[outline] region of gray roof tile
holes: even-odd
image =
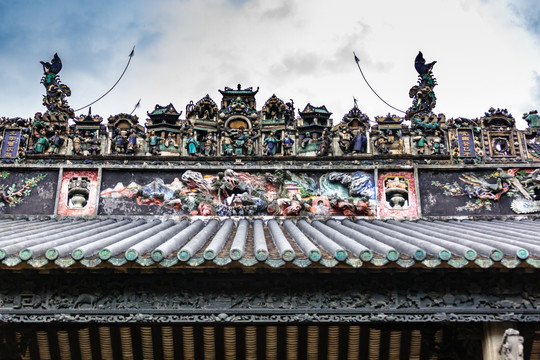
[[[64,218],[60,220],[18,220],[0,219],[0,254],[3,268],[17,268],[27,266],[42,268],[58,267],[63,268],[114,266],[167,267],[219,266],[280,268],[284,266],[302,268],[347,267],[351,268],[412,267],[434,268],[441,267],[463,268],[470,267],[488,268],[494,266],[511,269],[521,265],[540,268],[540,236],[540,222],[535,220],[467,220],[431,221],[359,220],[355,222],[348,219],[315,220],[311,221],[274,218],[266,219],[188,219],[179,220],[91,218],[75,220]]]

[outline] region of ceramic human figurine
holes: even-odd
[[[56,130],[54,136],[49,139],[51,144],[51,146],[50,153],[54,154],[58,154],[60,149],[63,145],[64,144],[64,140],[65,139],[60,136],[60,130]]]
[[[147,140],[150,154],[154,156],[159,155],[160,155],[160,153],[159,146],[161,142],[161,138],[159,136],[155,135],[155,131],[152,130],[148,139]]]
[[[287,132],[284,134],[284,138],[281,141],[283,149],[283,155],[287,156],[292,155],[294,141]]]
[[[46,152],[49,147],[50,143],[46,136],[46,132],[44,128],[40,131],[40,135],[37,141],[34,145],[33,149],[28,152],[33,153],[42,154]]]
[[[127,144],[126,153],[128,154],[132,154],[136,151],[137,145],[137,137],[133,128],[132,130],[131,128],[130,133],[127,139]]]
[[[269,155],[272,156],[276,154],[276,152],[278,140],[275,135],[275,131],[272,131],[267,137],[264,141],[265,149],[265,155]]]
[[[198,151],[199,145],[198,141],[196,139],[190,131],[185,141],[185,149],[187,150],[188,154],[192,156],[196,156]]]
[[[214,137],[212,133],[208,133],[206,136],[204,146],[204,155],[207,156],[211,156],[215,155],[215,142]]]

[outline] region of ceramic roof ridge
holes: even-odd
[[[401,241],[406,241],[407,243],[415,245],[422,249],[426,249],[428,254],[438,257],[444,260],[450,259],[451,252],[446,248],[437,244],[421,239],[413,237],[403,233],[398,232],[398,231],[381,226],[374,223],[362,222],[361,220],[357,220],[356,224],[362,223],[366,226],[381,232],[387,235],[395,238]]]
[[[47,256],[48,250],[46,253],[46,257],[50,260],[53,260],[58,257],[63,257],[69,254],[79,246],[91,243],[104,237],[119,233],[123,231],[137,226],[141,224],[145,221],[140,219],[133,221],[127,219],[118,221],[112,229],[81,239],[49,249],[52,250],[51,256]]]
[[[175,235],[184,229],[189,225],[189,220],[183,220],[178,223],[159,232],[139,242],[134,244],[127,249],[124,254],[126,259],[132,261],[136,260],[140,256],[146,254],[158,246],[166,241],[171,237]]]
[[[161,222],[158,220],[153,220],[153,221],[141,224],[123,233],[118,234],[118,233],[110,235],[95,242],[84,245],[72,251],[72,256],[75,260],[79,260],[80,258],[85,257],[91,256],[100,253],[98,252],[107,246],[123,239],[127,236],[131,236],[139,233],[155,226]]]
[[[202,230],[189,241],[179,250],[177,255],[178,259],[182,261],[186,261],[190,259],[204,244],[208,239],[214,235],[220,226],[220,221],[213,219],[211,219]]]
[[[508,222],[500,223],[481,224],[472,222],[471,220],[465,220],[460,223],[467,224],[468,228],[469,227],[481,230],[491,230],[496,227],[499,233],[506,234],[518,240],[523,240],[524,236],[526,239],[538,244],[539,242],[540,225],[536,231],[523,229],[519,229],[519,237],[516,233],[515,228],[508,224]]]
[[[264,233],[263,225],[263,221],[259,219],[253,221],[253,230],[254,250],[254,254],[258,261],[264,261],[269,257],[269,253]]]
[[[18,252],[26,247],[41,243],[44,241],[53,240],[59,236],[69,235],[80,231],[80,229],[84,229],[93,226],[100,221],[96,219],[85,222],[77,222],[66,224],[61,224],[56,230],[54,234],[53,234],[38,238],[26,236],[19,238],[17,242],[3,247],[1,251],[4,256],[13,254]]]
[[[40,243],[26,248],[20,251],[20,257],[24,259],[23,252],[28,251],[30,252],[30,257],[35,258],[45,254],[48,249],[55,246],[64,244],[69,243],[81,237],[84,237],[91,234],[101,233],[110,229],[118,226],[117,222],[111,219],[107,219],[98,224],[92,224],[97,226],[85,227],[86,230],[78,231],[71,231],[69,235],[64,235],[58,239],[52,239],[47,241],[43,241]]]

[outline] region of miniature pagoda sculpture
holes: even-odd
[[[122,113],[108,117],[108,128],[110,145],[108,147],[113,154],[128,154],[141,155],[145,152],[144,139],[144,127],[138,123],[138,117],[134,115]],[[146,152],[152,155],[149,147],[147,145]],[[150,131],[148,136],[152,136]]]
[[[361,154],[368,152],[368,131],[370,127],[368,116],[360,111],[355,100],[354,107],[345,115],[340,123],[332,128],[332,132],[338,134],[338,142],[339,148],[344,155]]]
[[[162,106],[157,104],[152,112],[146,112],[149,117],[147,120],[146,126],[148,133],[153,132],[154,136],[158,136],[162,140],[155,139],[154,141],[150,140],[149,141],[154,143],[158,140],[158,148],[153,147],[152,154],[155,155],[162,153],[165,155],[175,155],[181,152],[181,136],[183,124],[179,118],[182,112],[177,112],[171,102],[168,106]],[[130,132],[134,134],[134,130]]]
[[[220,128],[223,127],[222,143],[221,145],[222,155],[231,155],[238,156],[245,155],[250,156],[257,155],[259,146],[260,131],[255,96],[258,91],[258,87],[254,92],[251,86],[243,90],[239,83],[236,90],[227,87],[223,90],[219,90],[223,97],[222,100],[218,123]]]
[[[196,155],[198,152],[205,156],[213,156],[218,153],[217,144],[218,133],[222,124],[218,119],[218,106],[208,94],[194,104],[192,100],[186,107],[186,121],[184,125],[184,132],[187,132],[187,136],[184,140],[190,140],[190,144],[185,143],[184,147],[188,155]],[[195,152],[189,152],[194,150],[195,143],[200,144],[196,147]]]
[[[92,115],[91,108],[89,108],[88,114],[77,117],[73,120],[74,124],[70,126],[68,135],[71,143],[71,154],[76,155],[97,155],[101,153],[102,144],[100,143],[106,141],[106,129],[104,125],[102,125],[103,118],[98,115]]]
[[[330,118],[331,114],[324,105],[319,107],[314,106],[308,103],[303,111],[299,111],[300,118],[297,127],[298,136],[297,153],[303,155],[312,156],[316,155],[321,156],[325,156],[333,152],[331,146],[331,138],[329,133],[329,129],[332,123],[332,119]]]
[[[295,129],[294,118],[294,101],[286,103],[273,94],[266,102],[261,110],[262,122],[262,129],[261,131],[263,139],[263,154],[268,155],[274,155],[278,154],[289,155],[293,155],[294,133]]]
[[[374,153],[379,154],[403,154],[406,150],[403,138],[403,134],[408,128],[403,123],[403,118],[395,115],[388,114],[385,116],[375,117],[377,124],[372,127],[371,137],[372,141],[372,148],[374,149]]]

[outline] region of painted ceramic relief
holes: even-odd
[[[25,178],[23,182],[18,184],[14,183],[8,186],[0,183],[0,207],[5,206],[14,207],[17,205],[22,203],[26,197],[30,196],[32,192],[32,189],[36,187],[39,182],[45,178],[48,174],[36,174],[38,175],[29,178]],[[0,179],[6,179],[9,177],[10,173],[6,171],[2,171],[0,174]]]
[[[418,215],[418,210],[416,196],[416,190],[413,173],[409,172],[391,172],[379,174],[379,212],[381,217],[412,217]]]
[[[62,178],[58,209],[58,215],[93,215],[95,214],[97,198],[97,183],[98,175],[97,171],[64,171]]]
[[[130,182],[126,185],[122,182],[108,184],[108,174],[104,174],[104,184],[102,185],[100,213],[113,214],[119,209],[133,213],[185,214],[205,216],[234,216],[257,215],[294,216],[326,215],[369,216],[375,215],[375,189],[372,175],[360,171],[353,173],[332,172],[319,175],[310,175],[282,170],[277,170],[272,173],[255,173],[239,172],[228,169],[222,172],[206,174],[190,170],[180,173],[164,173],[162,177],[152,177],[144,173],[132,174]],[[117,177],[110,176],[112,181],[118,181]],[[172,179],[166,182],[165,178]]]
[[[13,169],[12,171],[0,171],[0,214],[21,214],[52,215],[54,212],[54,200],[56,196],[56,192],[57,172],[46,170],[30,171]]]
[[[455,209],[458,211],[465,211],[472,212],[484,208],[487,210],[492,210],[494,203],[498,203],[503,197],[511,198],[510,208],[516,213],[522,214],[540,212],[540,169],[512,169],[504,170],[499,168],[494,172],[482,175],[471,173],[465,173],[461,174],[458,181],[448,182],[432,181],[432,185],[441,188],[445,196],[460,197],[465,197],[469,199]]]

